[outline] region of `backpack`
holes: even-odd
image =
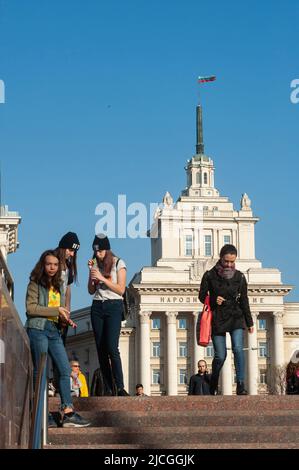
[[[127,287],[126,286],[124,294],[122,295],[123,307],[122,317],[122,321],[128,320],[130,318],[132,310],[130,303],[129,291]],[[116,269],[120,260],[120,259],[119,257],[116,263]]]
[[[114,390],[110,391],[108,386],[106,385],[102,372],[100,368],[99,368],[97,369],[96,369],[93,375],[91,387],[90,392],[90,396],[110,396],[112,391],[112,395],[116,395],[116,389],[115,384],[113,379],[113,389]]]

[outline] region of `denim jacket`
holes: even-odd
[[[25,328],[33,328],[41,330],[44,330],[48,317],[53,316],[57,316],[59,313],[58,308],[48,307],[49,299],[49,293],[48,289],[31,281],[28,286],[27,290],[26,299],[26,312],[27,320],[25,324]],[[65,307],[65,296],[62,289],[60,300],[60,305]]]

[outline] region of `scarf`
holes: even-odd
[[[220,259],[215,266],[215,268],[219,276],[224,279],[231,279],[234,275],[236,270],[235,265],[234,263],[232,267],[224,267],[221,262],[221,259]]]

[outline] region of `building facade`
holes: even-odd
[[[190,376],[197,371],[198,359],[206,359],[210,369],[213,355],[212,342],[206,349],[198,346],[196,340],[196,325],[198,314],[202,307],[198,299],[198,291],[203,272],[212,268],[219,258],[220,249],[224,244],[233,243],[238,249],[237,269],[243,272],[248,282],[248,292],[254,323],[254,333],[249,335],[245,330],[245,345],[247,369],[246,385],[250,394],[270,393],[280,385],[281,369],[290,358],[294,350],[299,349],[299,303],[286,303],[285,297],[293,287],[282,283],[280,270],[273,268],[264,268],[255,255],[255,225],[259,220],[253,213],[250,199],[246,193],[242,195],[239,210],[235,209],[227,197],[221,196],[215,186],[215,170],[213,160],[204,153],[201,106],[197,106],[196,115],[197,138],[196,153],[187,163],[185,168],[187,175],[187,185],[176,202],[167,191],[162,203],[156,211],[152,226],[148,233],[151,240],[151,266],[142,268],[130,282],[131,299],[134,306],[132,318],[123,325],[120,340],[120,348],[124,369],[126,387],[132,394],[136,383],[141,382],[144,386],[145,393],[149,395],[186,395]],[[98,365],[95,347],[89,319],[89,309],[81,309],[73,314],[79,328],[68,338],[68,354],[79,359],[89,377]],[[229,395],[235,392],[235,375],[229,334],[227,336],[228,355],[221,375],[221,393]]]

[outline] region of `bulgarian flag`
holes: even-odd
[[[212,76],[204,77],[199,76],[198,79],[198,83],[202,83],[214,81],[216,80],[216,76]]]

